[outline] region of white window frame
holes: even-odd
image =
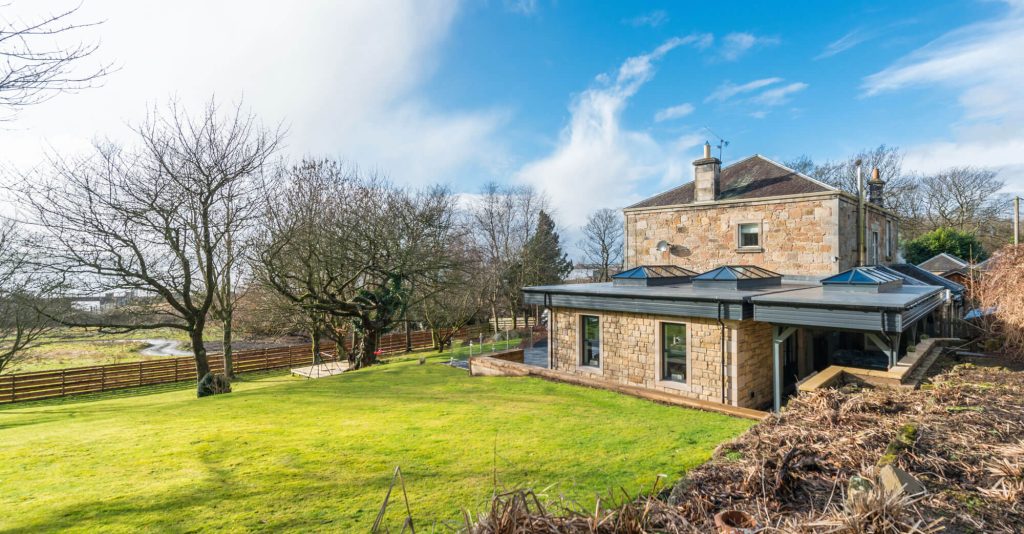
[[[736,250],[740,252],[760,252],[764,250],[764,234],[763,221],[757,220],[752,221],[739,221],[736,225]],[[742,244],[743,226],[756,226],[757,232],[758,244],[753,246],[745,246]]]
[[[603,366],[606,356],[603,350],[603,328],[604,318],[601,314],[593,313],[578,313],[576,316],[576,326],[578,331],[577,340],[577,368],[583,370],[591,372],[603,372]],[[598,346],[597,346],[599,357],[597,366],[595,366],[584,363],[584,342],[585,330],[583,326],[584,317],[596,317],[598,320]]]

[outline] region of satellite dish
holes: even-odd
[[[660,252],[664,252],[668,251],[671,247],[670,243],[665,240],[662,240],[658,242],[656,246],[656,250]]]

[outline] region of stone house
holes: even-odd
[[[756,154],[724,168],[706,144],[704,157],[694,162],[694,180],[625,208],[625,268],[608,283],[554,285],[523,288],[526,302],[546,308],[549,319],[548,366],[553,370],[616,384],[644,388],[696,400],[748,408],[779,407],[800,381],[833,366],[868,369],[881,373],[905,371],[921,339],[941,333],[940,313],[949,296],[949,290],[898,269],[898,217],[883,206],[883,185],[876,171],[867,185],[871,195],[861,203],[858,198]]]

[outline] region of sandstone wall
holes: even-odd
[[[752,264],[785,274],[808,275],[825,275],[839,272],[835,259],[840,247],[837,195],[823,195],[808,199],[738,202],[674,207],[667,209],[625,212],[626,228],[626,268],[648,264],[676,264],[700,273],[722,265]],[[751,222],[761,223],[762,227],[760,251],[739,250],[737,240],[738,224]],[[678,246],[669,252],[657,252],[656,245],[661,239]]]
[[[858,259],[857,245],[856,202],[844,196],[832,194],[798,199],[783,199],[680,206],[664,209],[625,211],[626,239],[625,268],[641,265],[675,264],[700,272],[724,265],[753,264],[784,274],[814,276],[824,276],[837,273],[857,265]],[[872,231],[879,232],[879,264],[897,263],[898,225],[896,218],[885,211],[868,206],[868,233],[869,245]],[[762,226],[760,250],[750,251],[737,248],[738,224],[759,222]],[[668,252],[658,252],[655,247],[661,239],[677,246]],[[893,234],[893,253],[889,255],[886,245],[890,227]]]
[[[559,308],[552,312],[553,330],[552,337],[553,365],[555,369],[580,375],[594,377],[621,384],[641,387],[703,401],[721,402],[722,390],[721,328],[715,319],[666,317],[647,314],[591,311]],[[726,403],[742,407],[761,407],[771,396],[771,326],[750,321],[726,321]],[[687,379],[685,383],[659,380],[661,322],[683,323],[687,325],[688,348]],[[597,368],[580,365],[580,314],[600,316],[601,367]],[[737,362],[740,370],[739,381],[735,379]],[[767,346],[767,371],[763,365]],[[766,382],[769,389],[763,391]],[[765,377],[758,375],[764,370]]]

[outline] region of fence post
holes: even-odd
[[[269,356],[266,349],[263,349],[264,361],[264,365],[263,370],[265,370],[269,368]]]
[[[64,370],[63,368],[61,371],[61,397],[65,396],[66,373],[66,372],[65,368]]]
[[[141,361],[140,360],[139,365],[138,385],[141,386],[143,385],[143,362]]]
[[[105,383],[105,371],[106,367],[105,366],[101,366],[101,391],[105,391],[106,390]]]
[[[174,361],[174,382],[178,382],[178,370],[179,366],[180,358],[175,358]]]
[[[16,374],[11,376],[11,387],[10,400],[12,403],[15,401],[16,395],[16,380],[17,376]]]

